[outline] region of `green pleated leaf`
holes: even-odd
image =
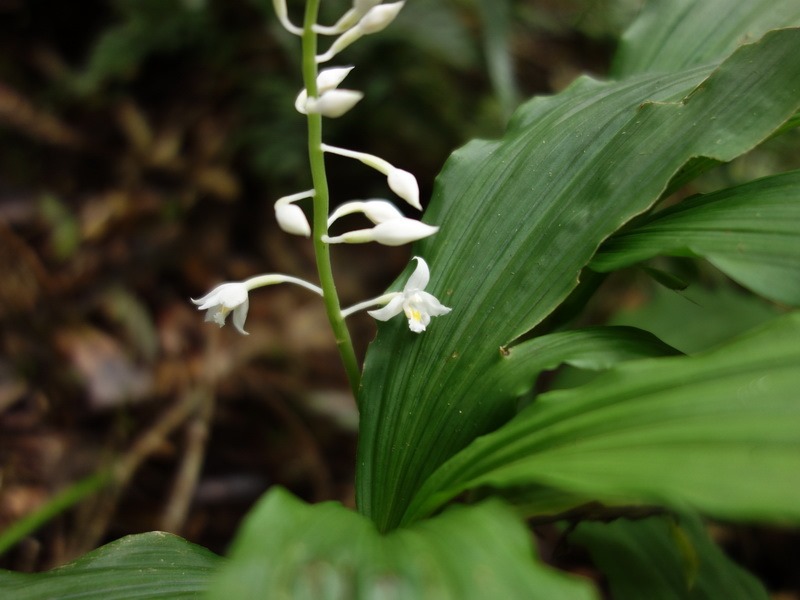
[[[655,517],[636,521],[620,520],[610,523],[582,522],[569,537],[570,541],[587,547],[595,563],[607,577],[614,600],[675,600],[766,600],[770,597],[761,583],[752,575],[730,560],[709,537],[699,519],[683,515],[679,518]]]
[[[800,25],[800,4],[795,0],[660,0],[647,2],[640,16],[623,36],[612,69],[614,75],[621,78],[648,72],[675,72],[719,60],[727,56],[740,45],[753,42],[772,29]]]
[[[739,283],[768,298],[792,305],[800,305],[800,170],[781,175],[765,178],[715,193],[694,197],[653,215],[633,229],[615,236],[604,244],[590,266],[599,271],[612,271],[658,255],[703,257]]]
[[[439,233],[419,244],[416,252],[431,264],[431,282],[428,289],[453,311],[434,320],[423,335],[412,334],[400,318],[382,325],[367,355],[360,401],[361,423],[357,480],[359,508],[385,530],[397,525],[415,492],[431,472],[479,435],[494,429],[514,415],[515,397],[501,390],[486,390],[477,384],[502,358],[501,350],[547,317],[576,286],[581,272],[601,243],[629,219],[653,206],[678,170],[694,156],[707,156],[720,161],[731,160],[765,139],[800,108],[797,84],[800,79],[800,31],[792,29],[772,32],[755,44],[742,47],[716,69],[702,68],[674,75],[646,75],[621,82],[601,83],[584,77],[555,97],[533,99],[516,113],[503,140],[472,142],[451,156],[437,180],[426,220],[441,226]]]
[[[582,387],[544,394],[506,425],[470,444],[429,478],[409,508],[408,522],[431,511],[466,489],[487,485],[499,488],[531,485],[563,490],[570,501],[575,495],[611,504],[656,503],[678,508],[690,507],[721,518],[800,521],[800,400],[800,312],[770,321],[768,325],[704,355],[641,360],[621,364]]]
[[[247,518],[234,545],[229,561],[213,585],[211,598],[216,600],[278,598],[321,600],[363,600],[392,598],[398,600],[484,600],[488,598],[531,600],[579,600],[596,598],[592,585],[544,566],[534,556],[529,532],[507,507],[496,501],[470,507],[457,507],[434,519],[382,536],[368,519],[335,503],[307,505],[277,487],[265,496]]]
[[[220,558],[209,551],[171,534],[160,532],[128,536],[91,552],[65,566],[41,574],[24,574],[0,570],[0,596],[20,600],[64,599],[68,598],[113,600],[197,598],[207,591],[211,579],[220,564]]]
[[[581,369],[594,370],[605,370],[618,363],[631,359],[679,354],[677,350],[666,344],[648,332],[631,327],[592,327],[579,330],[559,332],[538,337],[501,351],[502,358],[475,383],[474,394],[478,397],[499,393],[511,396],[519,396],[530,390],[541,373],[565,364]]]

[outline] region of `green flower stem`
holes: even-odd
[[[321,240],[327,232],[327,222],[329,210],[329,193],[322,146],[322,115],[309,113],[307,117],[308,123],[308,148],[312,179],[315,191],[313,202],[313,239],[318,273],[326,310],[353,394],[357,397],[360,384],[360,371],[350,336],[342,315],[331,266],[329,246]],[[318,92],[316,83],[318,68],[315,59],[317,51],[317,34],[312,30],[317,20],[320,0],[307,0],[303,27],[302,46],[302,67],[304,83],[309,97],[316,97]]]

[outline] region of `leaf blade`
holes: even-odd
[[[460,507],[411,528],[398,530],[382,537],[369,520],[334,503],[306,505],[279,489],[272,489],[250,514],[236,541],[228,564],[214,584],[210,598],[221,600],[271,597],[365,599],[388,597],[413,600],[419,598],[479,600],[485,598],[593,599],[596,595],[589,584],[545,567],[534,558],[527,530],[508,508],[497,501],[470,507]]]
[[[416,490],[432,471],[476,437],[499,426],[514,414],[514,396],[498,394],[475,397],[473,386],[499,359],[499,350],[546,318],[576,285],[581,271],[604,239],[625,222],[654,204],[679,168],[696,155],[727,161],[757,145],[797,111],[800,101],[787,81],[800,81],[800,65],[793,58],[800,50],[800,31],[786,30],[769,33],[756,44],[742,47],[716,69],[702,68],[676,75],[652,75],[604,85],[584,78],[558,96],[533,100],[516,113],[504,138],[498,142],[473,142],[453,155],[438,178],[427,219],[441,226],[439,234],[420,243],[416,251],[431,264],[431,292],[454,311],[437,319],[423,336],[413,337],[399,320],[384,323],[367,354],[360,405],[362,421],[357,478],[359,510],[375,519],[381,531],[396,527]],[[741,124],[744,110],[755,117]]]
[[[638,521],[619,520],[611,523],[583,522],[569,535],[570,540],[588,548],[596,565],[601,568],[608,579],[614,598],[620,600],[637,600],[645,597],[652,600],[670,600],[674,598],[693,600],[725,598],[732,600],[768,600],[768,593],[757,579],[730,560],[705,532],[701,520],[693,516],[681,515],[674,519],[667,517],[654,517]]]
[[[637,20],[623,35],[612,69],[612,75],[621,78],[647,72],[673,72],[720,60],[734,51],[738,46],[758,39],[771,29],[800,25],[800,6],[793,0],[706,0],[699,2],[692,0],[661,0],[657,2],[648,2]]]
[[[618,269],[659,255],[703,257],[739,283],[772,300],[795,306],[800,304],[800,170],[764,178],[725,190],[688,199],[678,205],[655,214],[634,229],[615,236],[603,245],[591,264],[591,268],[605,272]]]
[[[642,360],[623,364],[581,388],[545,394],[504,427],[473,442],[430,477],[409,509],[409,516],[424,514],[466,489],[483,485],[496,487],[542,485],[609,503],[656,503],[681,509],[690,508],[728,519],[800,520],[800,509],[795,501],[800,488],[800,406],[795,395],[800,383],[800,312],[779,319],[714,351],[697,356]]]
[[[164,532],[151,532],[144,534],[128,536],[100,548],[65,566],[41,574],[28,574],[0,571],[0,589],[16,599],[67,598],[96,598],[105,600],[195,598],[206,591],[209,583],[221,559],[206,549]]]

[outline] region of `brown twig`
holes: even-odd
[[[204,396],[197,411],[186,425],[185,430],[184,452],[175,477],[168,500],[162,514],[160,528],[165,531],[179,534],[184,526],[201,471],[205,456],[211,421],[214,411],[214,395],[209,388],[202,392]]]

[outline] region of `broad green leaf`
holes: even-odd
[[[674,75],[646,75],[621,82],[600,83],[584,77],[557,96],[532,100],[517,111],[502,141],[474,141],[451,156],[438,179],[426,220],[441,226],[439,233],[419,244],[416,251],[432,266],[429,290],[454,311],[433,321],[423,335],[412,334],[400,318],[382,325],[366,357],[360,406],[362,422],[357,477],[359,508],[385,530],[396,526],[415,492],[432,471],[476,437],[498,427],[514,415],[515,397],[498,389],[475,393],[479,381],[502,359],[500,350],[544,320],[570,293],[601,242],[631,218],[652,206],[681,167],[696,155],[727,162],[767,138],[800,108],[795,82],[800,81],[800,29],[771,32],[755,44],[742,47],[717,68],[702,68]]]
[[[582,600],[596,597],[590,584],[545,567],[534,558],[529,531],[506,506],[496,501],[470,507],[457,507],[434,519],[382,536],[368,519],[335,503],[308,505],[276,487],[266,495],[247,517],[233,548],[229,561],[213,584],[211,598],[216,600],[269,598],[366,600],[373,599],[484,600],[488,598],[559,600]]]
[[[677,598],[688,600],[767,600],[769,596],[761,583],[752,575],[730,560],[709,537],[699,518],[682,515],[678,517],[654,517],[636,521],[620,520],[610,523],[582,522],[569,537],[569,541],[587,547],[596,565],[603,571],[609,582],[614,600],[673,600]]]
[[[563,364],[582,369],[595,370],[605,370],[620,362],[637,358],[662,356],[678,354],[678,351],[664,343],[648,332],[631,327],[592,327],[579,330],[559,332],[538,337],[500,351],[502,357],[475,385],[474,393],[479,397],[500,390],[504,395],[519,396],[532,388],[538,376],[545,370],[552,370]]]
[[[612,504],[650,503],[680,508],[689,507],[720,518],[800,521],[800,405],[800,312],[776,319],[758,330],[704,355],[641,360],[624,363],[595,379],[590,385],[544,394],[503,427],[479,439],[448,461],[429,478],[409,509],[406,520],[411,522],[467,489],[485,485],[499,488],[532,485],[564,490],[569,497],[577,495]]]
[[[749,330],[761,325],[783,313],[774,305],[760,298],[736,288],[729,281],[723,281],[711,288],[695,284],[682,293],[667,290],[658,285],[652,286],[649,295],[646,291],[640,307],[621,310],[612,317],[610,324],[646,328],[661,340],[684,353],[695,353],[705,351]]]
[[[0,596],[17,600],[52,598],[64,599],[69,598],[113,600],[197,598],[207,590],[212,576],[220,564],[220,558],[209,551],[171,534],[159,532],[128,536],[93,551],[65,566],[41,574],[24,574],[0,570]]]
[[[766,178],[711,194],[696,196],[649,217],[635,228],[616,235],[603,245],[591,265],[593,269],[605,272],[621,268],[659,255],[703,257],[739,283],[768,298],[791,305],[800,305],[800,170]]]
[[[755,41],[772,29],[800,25],[800,4],[795,0],[650,0],[639,17],[623,36],[611,71],[618,78],[649,72],[675,72],[722,59],[741,45]]]

